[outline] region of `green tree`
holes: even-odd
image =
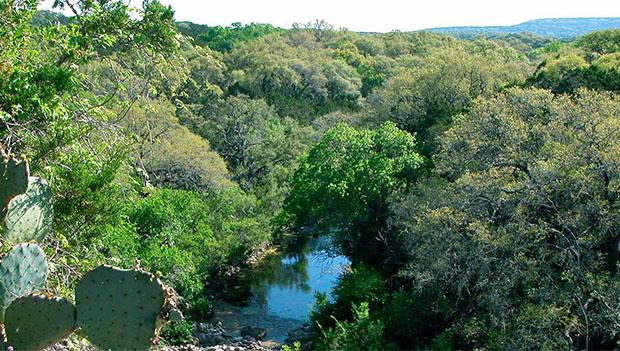
[[[467,46],[456,45],[433,51],[427,56],[419,58],[413,57],[401,64],[393,75],[387,79],[384,85],[369,97],[376,119],[393,121],[400,127],[417,135],[423,154],[430,155],[434,152],[438,135],[450,125],[453,116],[466,110],[475,98],[482,96],[489,96],[512,84],[518,84],[524,81],[527,67],[524,59],[516,52],[488,42],[481,42]]]
[[[229,67],[234,83],[229,90],[232,93],[242,93],[254,98],[264,98],[269,104],[274,106],[281,116],[291,116],[301,121],[307,122],[317,115],[330,112],[337,109],[347,109],[351,110],[359,108],[361,95],[360,90],[362,84],[359,75],[355,69],[339,59],[334,59],[328,50],[323,50],[313,36],[303,37],[301,42],[296,42],[299,37],[309,33],[292,31],[289,35],[269,35],[254,41],[250,41],[236,47],[227,57],[226,62]]]
[[[280,32],[283,30],[268,24],[251,23],[244,25],[238,22],[236,22],[227,27],[219,26],[211,26],[199,25],[188,22],[181,22],[176,25],[180,32],[193,38],[198,44],[208,46],[210,49],[222,52],[227,52],[237,45],[247,41],[253,40],[272,33]]]
[[[279,117],[275,110],[262,99],[251,99],[245,96],[231,96],[224,100],[219,101],[198,111],[199,115],[188,116],[187,120],[195,130],[212,143],[213,147],[226,161],[233,175],[233,180],[239,183],[246,191],[259,183],[277,167],[291,167],[298,155],[311,143],[312,131],[308,128],[303,128],[293,119]]]
[[[477,102],[468,114],[458,118],[443,138],[441,151],[436,158],[437,171],[444,179],[430,180],[419,185],[406,197],[392,207],[397,225],[409,251],[409,263],[400,274],[409,278],[412,292],[433,288],[438,298],[446,298],[451,308],[446,320],[450,325],[438,338],[449,341],[456,348],[515,349],[531,343],[546,349],[571,348],[598,349],[612,347],[617,341],[617,322],[615,318],[619,310],[617,271],[618,255],[618,174],[620,137],[620,102],[616,95],[581,91],[575,97],[555,96],[548,91],[511,89],[504,94]]]
[[[144,184],[149,183],[153,185],[188,190],[215,190],[225,188],[232,185],[225,161],[211,147],[208,141],[193,133],[187,127],[180,125],[175,115],[175,107],[166,100],[141,99],[132,105],[123,123],[137,142],[134,144],[133,163],[143,178]]]
[[[583,36],[577,41],[577,45],[590,51],[600,54],[608,54],[620,51],[620,32],[619,28],[614,30],[597,31]]]
[[[319,143],[311,149],[307,156],[302,160],[293,177],[291,191],[286,200],[285,208],[293,217],[297,227],[316,226],[337,231],[337,240],[344,252],[351,256],[359,257],[363,260],[381,260],[380,252],[385,248],[379,241],[378,235],[385,224],[387,196],[393,192],[405,188],[414,182],[422,159],[416,152],[414,137],[410,134],[399,129],[392,123],[386,123],[375,130],[357,130],[341,124],[327,132]]]
[[[131,266],[136,258],[140,260],[142,265],[151,271],[160,273],[163,279],[177,290],[185,300],[183,307],[193,315],[203,315],[204,311],[195,310],[202,307],[200,301],[204,299],[207,282],[212,286],[222,285],[225,276],[224,272],[230,265],[242,265],[245,258],[258,246],[265,244],[270,238],[270,228],[265,217],[259,213],[257,200],[237,188],[233,187],[217,192],[211,191],[200,193],[188,191],[167,189],[156,189],[147,196],[125,204],[120,215],[109,219],[107,223],[98,228],[101,233],[92,242],[91,246],[117,264]]]
[[[387,345],[382,337],[384,325],[381,320],[373,320],[370,315],[368,303],[364,302],[360,304],[352,306],[352,311],[354,318],[352,322],[342,321],[337,321],[334,327],[324,330],[322,337],[316,343],[315,349],[322,351],[334,350],[343,351],[377,351],[394,349],[393,345]]]
[[[539,55],[542,60],[536,71],[528,80],[528,85],[549,89],[556,93],[568,93],[575,94],[581,88],[586,88],[594,90],[620,91],[620,67],[618,57],[620,50],[620,30],[608,30],[593,32],[586,35],[574,42],[566,44],[555,43],[540,50]]]

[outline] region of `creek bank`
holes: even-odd
[[[290,344],[297,340],[304,341],[308,339],[308,317],[314,303],[315,294],[320,293],[331,299],[331,292],[341,274],[348,269],[350,262],[347,258],[335,252],[329,235],[314,237],[300,237],[284,246],[264,246],[252,255],[243,268],[237,267],[228,274],[225,289],[212,289],[208,323],[200,323],[196,335],[203,346],[230,345],[244,347],[252,347],[256,345],[268,349],[279,349],[284,344]],[[255,340],[256,344],[239,344],[248,340]]]
[[[281,344],[261,341],[249,336],[241,336],[237,333],[227,331],[220,325],[215,325],[208,323],[194,323],[193,341],[189,344],[176,346],[160,346],[154,349],[157,351],[268,351],[281,349]],[[72,337],[45,350],[46,351],[94,351],[98,350],[86,340]]]
[[[212,306],[203,313],[208,318],[204,323],[193,323],[193,341],[191,345],[158,347],[158,351],[203,351],[280,350],[283,344],[292,344],[294,340],[306,341],[308,337],[307,324],[315,293],[319,292],[331,297],[331,291],[341,273],[348,268],[349,262],[345,257],[334,255],[331,243],[327,237],[307,238],[288,246],[266,246],[257,251],[243,267],[231,267],[226,275],[230,289],[222,290],[220,286],[212,286]],[[50,351],[90,351],[94,348],[72,339],[69,344],[52,348]]]
[[[243,305],[247,304],[252,296],[251,288],[248,282],[247,276],[253,272],[260,270],[260,265],[271,257],[280,255],[281,246],[272,244],[268,244],[260,247],[249,256],[245,260],[242,264],[229,266],[223,274],[224,279],[209,288],[207,294],[209,299],[213,301],[224,301],[238,305]],[[209,311],[205,315],[207,321],[212,319],[213,315],[212,306]]]
[[[251,329],[255,331],[259,330],[264,332],[263,338],[261,338],[261,344],[271,347],[280,345],[288,341],[289,337],[289,331],[297,329],[303,326],[303,322],[292,319],[278,318],[269,314],[254,301],[244,306],[239,306],[222,301],[214,301],[214,317],[212,321],[214,325],[218,325],[230,335],[236,337],[240,337]]]
[[[272,345],[259,341],[266,335],[255,335],[260,338],[256,338],[250,335],[242,335],[245,333],[238,331],[231,331],[224,329],[221,323],[214,324],[208,323],[196,323],[194,326],[194,335],[198,344],[210,350],[229,350],[233,351],[240,350],[254,350],[258,351],[267,350],[272,350]],[[266,330],[259,330],[263,333],[255,333],[257,334],[266,334]],[[247,328],[254,329],[249,327]]]
[[[291,242],[286,246],[275,246],[265,247],[256,254],[247,269],[240,270],[231,280],[227,290],[217,298],[213,299],[209,322],[218,325],[237,336],[251,336],[271,345],[289,344],[293,341],[307,339],[307,325],[317,292],[331,298],[332,290],[341,274],[349,269],[350,261],[345,257],[334,252],[333,245],[329,235],[316,237],[303,237]]]

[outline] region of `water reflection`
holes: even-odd
[[[264,309],[267,314],[286,319],[305,320],[312,307],[315,293],[320,292],[330,295],[339,275],[350,264],[345,256],[334,255],[328,235],[318,238],[305,240],[299,243],[289,252],[283,255],[270,257],[252,272],[251,283],[251,289],[256,303]]]

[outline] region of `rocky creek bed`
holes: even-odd
[[[236,324],[232,319],[224,318],[227,322],[230,329],[225,328],[221,321],[213,323],[194,323],[194,339],[192,344],[177,346],[162,346],[157,348],[158,351],[245,351],[247,350],[258,351],[281,350],[283,342],[291,342],[307,335],[306,330],[303,326],[297,326],[296,329],[286,329],[286,336],[281,342],[275,338],[268,336],[269,330],[263,327],[258,327]],[[64,342],[49,348],[45,351],[95,351],[96,349],[90,345],[86,341],[75,338],[70,338]],[[262,324],[271,327],[278,333],[285,333],[284,324],[278,326],[272,323]],[[226,310],[223,310],[220,316],[226,316]],[[235,317],[236,321],[242,319]]]

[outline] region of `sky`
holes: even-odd
[[[164,3],[171,5],[176,12],[176,20],[212,25],[229,25],[234,22],[249,23],[268,23],[288,29],[295,22],[307,22],[319,19],[329,22],[336,28],[347,28],[354,31],[387,32],[394,30],[407,31],[435,27],[473,25],[511,25],[538,18],[593,17],[620,17],[620,0],[435,0],[267,0],[160,0]],[[40,8],[48,8],[52,0],[45,0]]]

